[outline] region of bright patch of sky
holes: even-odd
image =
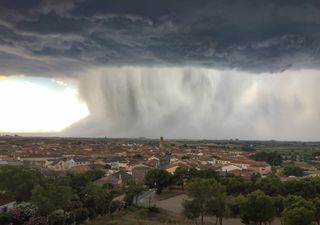
[[[89,115],[88,109],[85,103],[79,98],[76,85],[62,80],[46,78],[20,76],[8,76],[0,75],[0,132],[58,132]]]

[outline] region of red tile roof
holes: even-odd
[[[70,169],[70,171],[78,173],[85,172],[91,169],[90,168],[90,167],[86,165],[77,165],[79,166],[75,166]]]

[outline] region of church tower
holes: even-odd
[[[162,151],[166,150],[165,149],[164,138],[161,136],[160,138],[159,149]]]

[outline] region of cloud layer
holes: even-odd
[[[163,0],[159,1],[141,0],[136,1],[126,0],[38,0],[22,1],[2,0],[0,4],[0,67],[3,72],[19,72],[42,75],[51,75],[55,73],[76,74],[83,72],[86,68],[101,65],[121,66],[126,65],[140,65],[167,66],[190,65],[202,67],[227,68],[256,72],[274,72],[283,71],[289,68],[319,68],[320,54],[320,5],[318,0],[293,1],[281,0],[248,0],[240,1],[218,0],[202,0],[198,1],[188,0],[181,1]]]
[[[319,0],[148,0],[32,0],[26,1],[0,0],[0,75],[20,74],[50,77],[67,77],[79,81],[79,92],[88,106],[91,113],[89,117],[65,130],[64,135],[99,136],[153,136],[211,138],[299,139],[312,140],[319,139],[320,97],[318,85],[320,81],[320,5]]]
[[[87,102],[91,115],[65,131],[64,135],[128,137],[156,137],[163,136],[175,138],[217,138],[268,139],[297,140],[319,140],[320,126],[320,97],[318,87],[320,77],[317,71],[309,70],[294,72],[290,71],[282,73],[254,75],[247,73],[232,71],[223,71],[194,68],[149,68],[127,67],[123,68],[98,69],[81,78],[79,91],[83,99]]]

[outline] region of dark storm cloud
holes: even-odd
[[[68,74],[68,68],[85,68],[98,65],[189,65],[220,68],[230,68],[258,72],[267,72],[283,71],[289,68],[318,68],[320,59],[320,2],[316,0],[299,1],[295,0],[249,0],[241,1],[219,0],[169,0],[154,1],[150,0],[142,0],[138,1],[126,0],[38,0],[22,1],[2,0],[0,4],[0,59],[7,58],[0,61],[0,67],[4,70],[21,71],[33,73],[35,64],[44,69],[41,73],[65,69]]]

